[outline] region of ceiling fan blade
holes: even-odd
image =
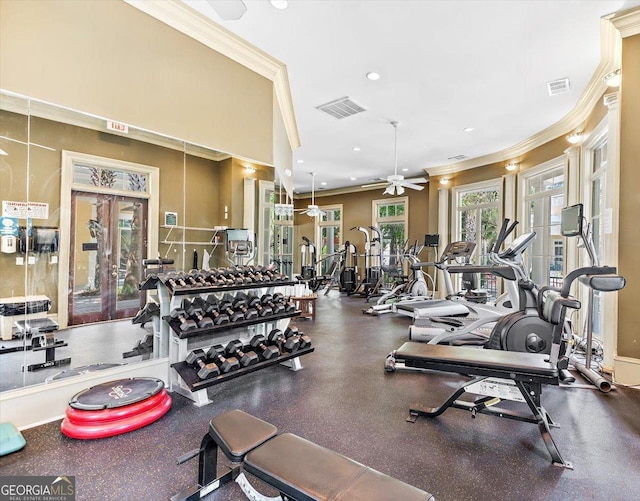
[[[241,18],[248,9],[242,0],[207,0],[210,5],[222,19],[226,21],[231,20],[237,20]]]
[[[404,187],[409,188],[420,191],[424,189],[424,186],[421,186],[416,184],[410,183],[406,181],[402,181],[404,182],[400,182],[399,185]]]
[[[361,188],[365,188],[382,187],[387,185],[389,183],[385,181],[383,181],[381,182],[373,183],[369,184],[361,185]]]
[[[414,178],[404,179],[404,182],[407,182],[415,184],[427,183],[428,181],[429,180],[423,177],[416,177],[418,178]]]

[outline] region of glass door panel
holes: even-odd
[[[74,325],[132,317],[144,302],[144,294],[137,288],[143,276],[141,262],[146,256],[146,230],[147,200],[120,196],[73,191],[72,195],[71,268],[69,279],[69,325]]]

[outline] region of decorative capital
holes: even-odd
[[[608,107],[609,111],[610,111],[616,108],[619,102],[619,92],[615,92],[609,93],[604,95],[603,100],[604,105]]]

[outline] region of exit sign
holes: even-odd
[[[108,122],[107,120],[107,129],[110,130],[123,133],[128,133],[128,126],[125,124],[109,120]]]

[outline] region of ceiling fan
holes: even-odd
[[[208,0],[208,2],[221,19],[227,21],[239,20],[244,15],[247,10],[247,7],[244,0]],[[269,0],[269,2],[274,8],[282,10],[287,8],[288,4],[288,0]]]
[[[320,209],[315,203],[314,195],[315,189],[314,181],[315,177],[315,173],[313,172],[308,173],[312,176],[312,189],[311,196],[312,194],[311,203],[307,207],[307,208],[302,210],[300,214],[306,214],[313,218],[318,217],[327,213]]]
[[[385,186],[384,194],[393,195],[400,195],[404,193],[405,188],[409,188],[421,191],[425,188],[417,183],[425,183],[429,180],[423,177],[404,179],[404,176],[398,174],[397,132],[397,128],[399,124],[396,120],[389,123],[394,127],[394,145],[395,163],[394,174],[387,177],[386,183],[376,183],[363,185],[362,188]]]

